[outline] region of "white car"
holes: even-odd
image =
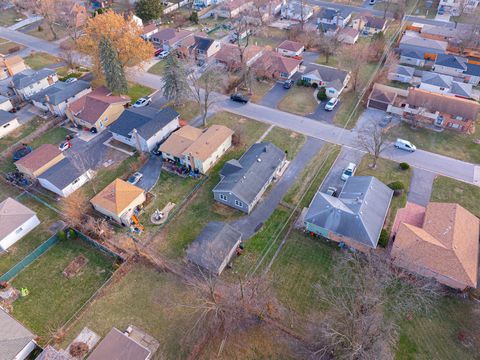
[[[165,50],[163,51],[162,51],[157,55],[156,56],[157,58],[162,59],[166,58],[169,54],[169,51]]]
[[[353,175],[356,169],[356,164],[353,163],[349,163],[342,173],[341,178],[341,180],[345,181]]]
[[[138,108],[148,106],[152,101],[153,100],[149,97],[142,97],[144,98],[139,98],[133,105],[134,108]]]
[[[338,98],[331,98],[327,103],[325,106],[325,110],[328,111],[332,111],[338,103]]]
[[[69,84],[77,81],[77,78],[73,77],[66,79],[65,82],[67,84]]]
[[[395,148],[411,152],[413,152],[416,150],[416,146],[414,145],[410,142],[406,140],[398,138],[395,143]]]
[[[137,184],[143,176],[143,174],[139,172],[136,172],[130,176],[127,181],[129,183],[133,185]]]
[[[59,148],[59,150],[63,152],[64,151],[65,151],[70,148],[71,148],[71,143],[68,141],[64,141],[66,142],[61,143],[58,148]]]

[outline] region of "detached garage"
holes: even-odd
[[[393,104],[398,94],[394,91],[388,90],[391,89],[387,86],[379,84],[374,84],[373,89],[368,99],[367,106],[369,108],[377,109],[387,111],[389,106]]]
[[[11,198],[8,198],[0,203],[0,251],[5,251],[41,223],[40,222],[35,212],[31,210],[19,202]]]

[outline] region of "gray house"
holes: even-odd
[[[36,348],[35,335],[16,320],[0,308],[0,359],[15,359],[22,360],[28,357],[32,351]]]
[[[421,67],[425,66],[425,60],[424,56],[421,52],[413,50],[406,49],[401,51],[400,59],[400,63],[403,64],[407,64]]]
[[[220,222],[209,222],[204,228],[198,237],[191,243],[186,252],[188,260],[197,265],[215,274],[220,275],[233,256],[241,241],[242,234],[226,223]]]
[[[304,223],[307,231],[340,243],[340,242],[364,252],[376,248],[389,208],[392,197],[393,191],[373,176],[353,176],[347,180],[338,198],[319,192],[315,196],[304,218]]]
[[[274,179],[276,174],[283,165],[285,160],[285,153],[270,142],[264,142],[252,145],[242,156],[239,160],[232,159],[226,163],[220,173],[221,177],[220,181],[213,190],[214,199],[219,202],[237,209],[246,213],[250,213],[265,191]]]
[[[389,72],[388,75],[388,79],[394,81],[396,81],[404,83],[408,83],[412,82],[413,76],[414,76],[415,68],[407,66],[399,65],[395,65],[397,66],[392,67]]]
[[[414,51],[419,53],[426,58],[434,59],[436,54],[445,54],[448,46],[448,43],[445,41],[424,38],[415,33],[413,34],[405,34],[402,38],[399,44],[399,48],[402,52],[407,51]]]

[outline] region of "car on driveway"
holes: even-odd
[[[133,105],[134,108],[146,107],[147,106],[152,102],[152,99],[149,97],[141,97],[143,98],[139,98]]]
[[[77,81],[77,78],[73,77],[69,78],[65,80],[65,84],[69,84]]]
[[[332,111],[338,103],[338,98],[331,98],[327,103],[325,106],[325,110],[328,111]]]
[[[157,58],[162,59],[166,58],[169,54],[169,51],[163,50],[165,51],[162,51],[156,55]]]
[[[341,178],[341,180],[345,181],[348,180],[349,177],[353,176],[354,173],[356,169],[356,164],[352,163],[349,163],[342,173]]]
[[[67,149],[71,148],[71,144],[70,141],[64,141],[66,142],[62,142],[59,146],[60,147],[58,147],[61,152],[62,150],[62,152],[67,150]]]
[[[416,150],[416,146],[410,142],[406,140],[398,138],[395,143],[395,148],[411,152],[413,152]]]
[[[127,181],[129,183],[133,185],[137,184],[143,176],[143,174],[139,172],[136,172],[130,176]]]
[[[249,97],[246,96],[238,93],[237,93],[230,95],[230,99],[235,102],[239,102],[245,104],[249,102]]]
[[[289,89],[293,86],[293,82],[294,83],[292,79],[290,79],[286,80],[283,84],[283,88],[285,89]]]
[[[379,126],[383,128],[390,124],[392,121],[393,117],[390,115],[385,115],[382,119],[379,124]]]
[[[326,192],[326,194],[334,197],[337,197],[338,193],[338,191],[336,187],[332,186],[328,187],[328,188]]]

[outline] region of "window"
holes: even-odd
[[[3,128],[6,128],[10,126],[12,124],[8,123],[4,125]]]
[[[284,78],[288,78],[288,75],[290,74],[283,72],[279,75]]]
[[[219,197],[221,200],[226,201],[227,201],[227,196],[223,194],[220,194]]]
[[[23,228],[22,227],[18,228],[15,232],[17,234],[18,234],[23,231]]]
[[[239,207],[243,207],[243,203],[241,201],[237,200],[235,200],[235,205]]]

